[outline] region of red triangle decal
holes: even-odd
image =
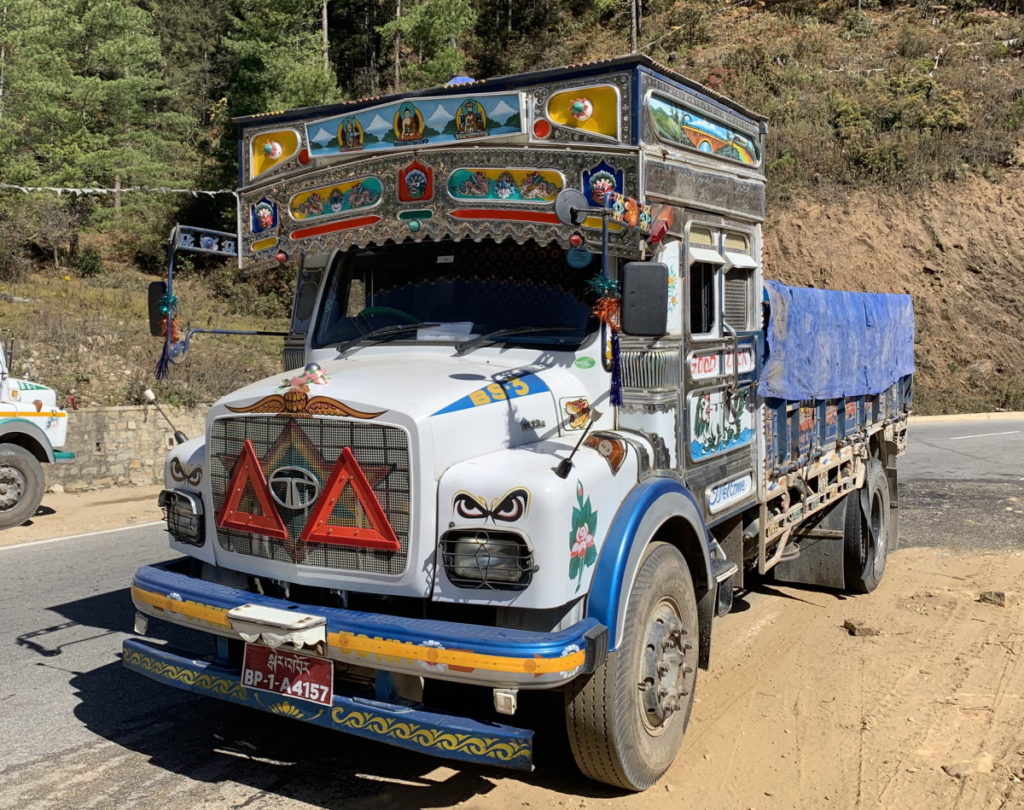
[[[302,542],[315,542],[362,547],[394,552],[400,549],[398,538],[371,486],[349,447],[344,447],[332,472],[331,476],[300,535]],[[330,519],[347,486],[351,486],[352,492],[370,524],[368,528],[329,524]]]
[[[261,534],[278,539],[287,540],[289,536],[288,531],[273,505],[267,480],[261,468],[252,441],[246,439],[231,476],[227,491],[227,498],[216,521],[217,527]],[[248,485],[263,514],[257,514],[241,511],[240,506]]]

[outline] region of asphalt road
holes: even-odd
[[[942,546],[951,548],[1024,550],[1024,418],[993,418],[988,419],[911,423],[907,453],[899,461],[902,544],[909,546],[919,545]]]
[[[158,526],[0,550],[0,808],[144,808],[216,806],[276,807],[298,801],[326,808],[451,806],[492,788],[486,768],[448,768],[443,762],[173,690],[123,670],[119,661],[120,641],[131,633],[133,611],[127,589],[134,568],[169,556]],[[914,425],[901,469],[901,511],[904,544],[1024,550],[1024,419]],[[538,740],[538,772],[523,778],[573,793],[594,795],[592,787],[574,775],[548,694],[526,709],[545,728]],[[196,649],[201,639],[154,621],[149,628],[176,646]]]
[[[908,482],[923,480],[970,480],[1015,483],[1024,491],[1024,418],[995,418],[970,420],[911,422],[907,452],[899,461],[901,481]]]

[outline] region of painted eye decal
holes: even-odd
[[[530,495],[528,490],[524,488],[516,488],[508,491],[505,495],[491,501],[490,507],[485,500],[463,491],[456,494],[453,500],[453,508],[457,515],[463,519],[478,520],[489,518],[493,521],[513,522],[519,520],[525,513],[528,507]]]
[[[518,521],[525,513],[529,498],[529,493],[524,489],[515,489],[506,494],[494,508],[491,513],[492,519],[508,522]]]
[[[460,492],[455,497],[453,503],[454,510],[460,517],[468,519],[481,519],[489,516],[490,512],[485,505],[468,493]]]
[[[202,479],[202,467],[198,466],[192,469],[187,471],[177,457],[170,461],[169,474],[173,480],[179,482],[186,482],[194,486],[198,486]]]

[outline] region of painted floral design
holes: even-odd
[[[270,706],[270,710],[272,713],[303,720],[305,716],[303,712],[295,706],[286,701],[284,701]]]
[[[569,565],[569,577],[577,581],[576,591],[582,586],[584,571],[597,561],[597,549],[595,543],[595,536],[597,528],[597,513],[592,507],[589,495],[585,500],[582,482],[577,482],[577,505],[573,507],[572,520],[572,528],[569,534],[570,560]]]
[[[679,282],[678,269],[673,262],[669,264],[668,284],[669,307],[672,309],[677,309],[679,305],[678,290],[678,280]]]

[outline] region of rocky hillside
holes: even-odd
[[[897,194],[882,196],[869,190],[854,192],[843,200],[824,201],[802,198],[775,205],[765,229],[765,271],[768,276],[796,285],[907,293],[913,295],[917,324],[916,411],[922,413],[1024,410],[1024,207],[1024,169],[1013,169],[997,183],[977,178],[950,184],[940,183],[914,195]]]

